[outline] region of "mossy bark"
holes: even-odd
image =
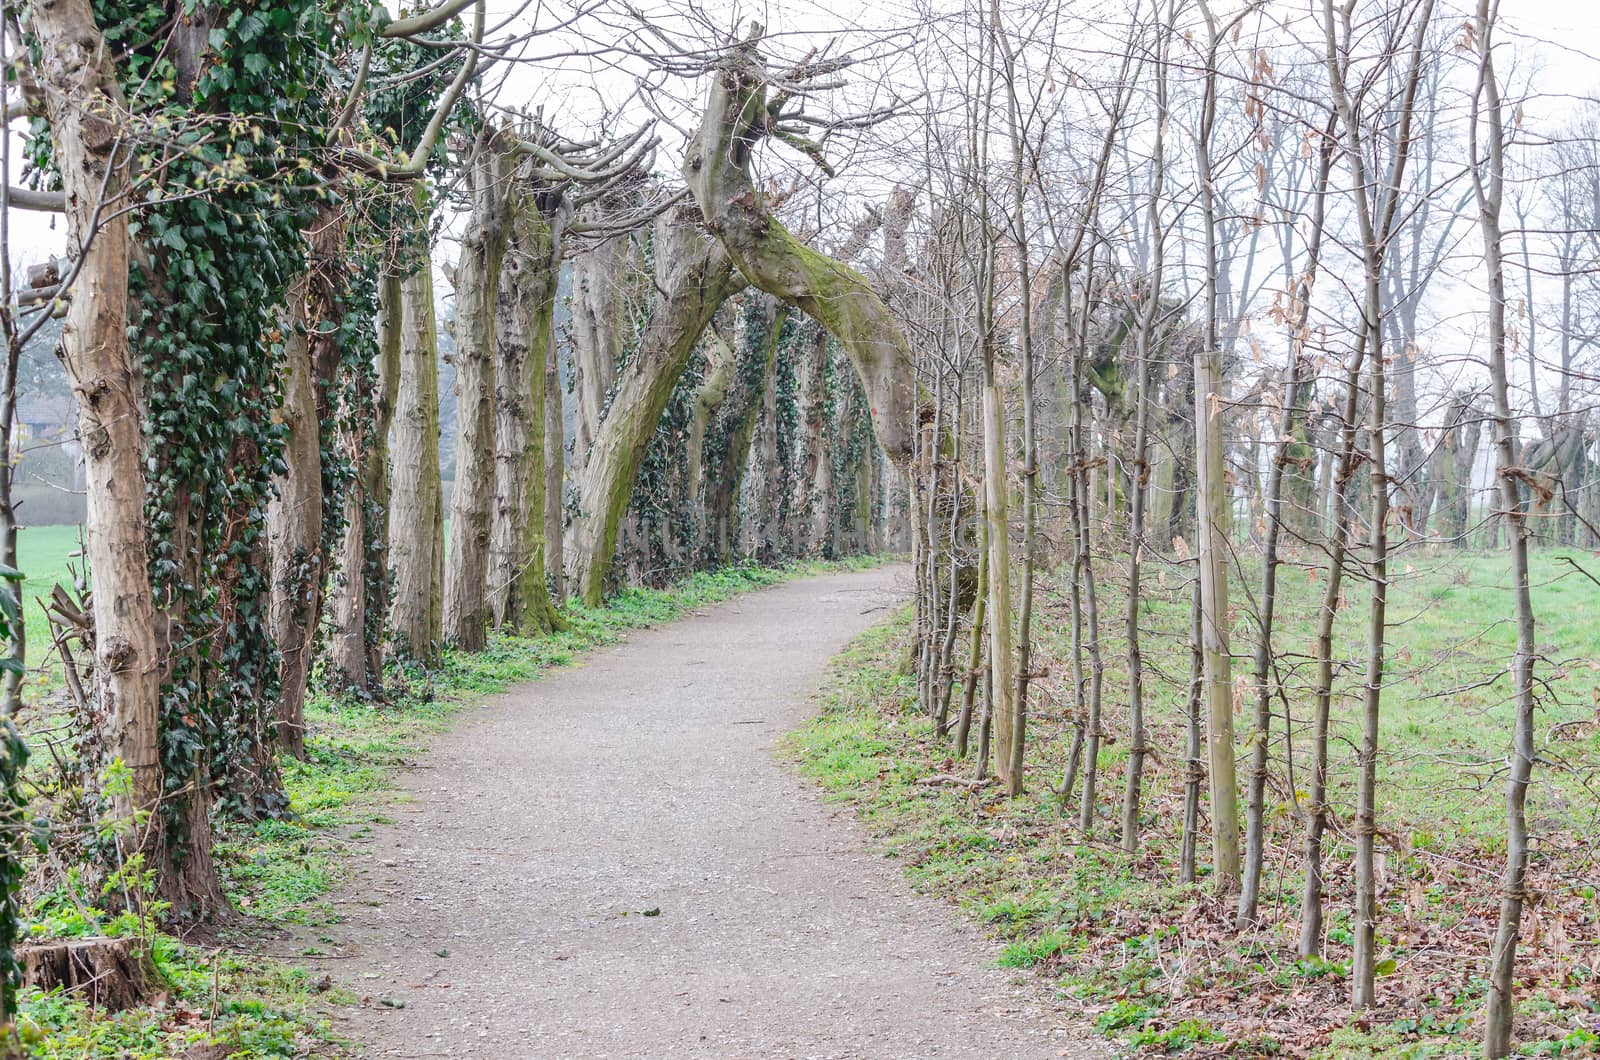
[[[507,165],[488,135],[480,136],[470,166],[473,206],[454,276],[456,294],[457,440],[455,477],[450,502],[449,540],[446,552],[444,626],[445,642],[465,651],[477,651],[486,646],[489,623],[488,562],[495,467],[495,306],[508,234]]]
[[[753,39],[732,47],[715,70],[700,129],[687,148],[682,172],[705,221],[749,283],[799,309],[828,329],[844,347],[869,397],[873,428],[883,449],[897,462],[910,460],[914,438],[915,373],[910,347],[898,323],[861,273],[797,240],[771,213],[750,171],[751,152],[773,121],[766,94],[767,71]]]
[[[439,466],[438,346],[431,261],[424,252],[415,272],[401,281],[401,342],[398,386],[390,438],[392,476],[388,528],[392,594],[390,613],[391,634],[397,651],[424,665],[437,665],[442,634],[443,539],[442,487]]]
[[[680,216],[660,222],[657,253],[666,273],[657,279],[663,292],[633,355],[618,380],[609,411],[586,458],[579,486],[579,514],[571,530],[572,575],[584,600],[593,606],[601,602],[615,551],[618,532],[631,497],[636,475],[665,407],[698,342],[721,304],[744,285],[721,244],[700,239]]]
[[[715,435],[715,444],[706,448],[703,504],[707,537],[705,560],[720,565],[730,561],[737,536],[737,502],[748,462],[765,387],[789,309],[775,297],[767,295],[741,306],[741,326],[736,356],[735,377],[724,402],[713,417],[711,430]]]
[[[553,325],[564,216],[559,207],[546,217],[533,197],[527,196],[513,208],[508,248],[497,297],[495,492],[489,558],[489,585],[495,625],[526,634],[551,632],[564,625],[547,589],[545,558],[545,426],[547,350],[554,342]]]

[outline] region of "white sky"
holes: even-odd
[[[1578,98],[1600,93],[1600,61],[1583,49],[1600,46],[1600,5],[1577,0],[1501,0],[1502,73],[1508,65],[1534,70],[1536,101],[1529,105],[1529,121],[1555,126]],[[624,114],[609,121],[611,132],[636,126],[647,114],[632,95],[642,64],[622,57],[569,57],[519,66],[509,75],[500,100],[529,110],[544,107],[546,119],[564,130],[592,125],[599,114],[626,103]],[[732,3],[714,0],[700,10],[725,28],[742,27],[752,16],[765,23],[778,48],[795,50],[836,33],[846,49],[889,28],[917,23],[911,0],[891,0],[889,5],[846,0],[802,0],[792,3]],[[14,211],[11,220],[13,262],[22,266],[63,252],[64,233],[60,223],[47,215]],[[594,17],[559,37],[536,38],[528,46],[530,55],[560,51],[575,37],[603,41],[618,39],[622,22]],[[682,102],[663,106],[666,118],[686,124],[686,113],[695,106],[700,87],[683,78],[670,78],[661,87]],[[682,40],[708,39],[682,23],[683,5],[672,0],[638,0],[646,12],[659,15],[664,26],[686,29]],[[671,170],[681,147],[682,134],[664,123],[658,130],[663,141],[658,169]],[[1321,8],[1318,0],[1279,0],[1268,8],[1279,19]],[[1472,302],[1470,273],[1465,284],[1440,284],[1439,297],[1443,302]],[[1122,6],[1115,0],[1060,0],[1074,15],[1090,15],[1101,6]],[[491,0],[489,24],[495,25],[518,6],[516,0]],[[877,68],[907,70],[911,64],[888,61]],[[853,175],[868,181],[888,175],[863,171]],[[447,244],[436,257],[447,260],[455,253]],[[910,96],[915,85],[890,86]],[[925,39],[915,46],[925,49],[939,46]],[[1454,316],[1447,303],[1437,316]],[[13,136],[13,160],[18,156],[17,137]],[[1220,0],[1217,6],[1225,11],[1233,4]],[[951,5],[933,0],[935,8]]]
[[[1585,0],[1501,0],[1502,40],[1517,63],[1535,62],[1540,102],[1530,108],[1530,119],[1557,118],[1576,97],[1600,93],[1600,6]],[[631,96],[639,63],[629,63],[630,73],[617,69],[626,60],[566,57],[542,63],[519,65],[509,77],[502,99],[530,110],[541,107],[557,127],[590,127],[602,111],[610,110]],[[903,0],[869,4],[859,0],[734,3],[712,1],[701,8],[724,26],[743,26],[753,17],[766,23],[770,35],[812,41],[836,34],[848,42],[852,30],[878,31],[915,24],[917,16]],[[13,262],[23,265],[60,253],[65,240],[61,225],[45,215],[14,210],[11,221]],[[662,126],[662,165],[673,164],[683,137],[671,127]],[[597,18],[581,23],[573,30],[599,40],[616,39],[616,31]],[[488,25],[498,24],[521,5],[515,0],[491,0]],[[1314,7],[1314,0],[1271,3],[1270,8],[1285,15]],[[699,88],[678,77],[663,86],[669,92],[692,98]],[[630,127],[645,119],[645,111],[632,101],[620,125]],[[527,45],[531,56],[553,51],[552,38],[540,38]],[[1097,0],[1059,0],[1079,12],[1101,6]],[[668,2],[639,4],[647,12],[663,12],[682,6]],[[19,171],[20,138],[13,133],[13,172]],[[914,85],[901,88],[911,95]]]

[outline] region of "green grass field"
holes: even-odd
[[[1263,924],[1236,935],[1229,903],[1178,883],[1190,591],[1181,570],[1150,563],[1142,603],[1148,725],[1156,753],[1147,764],[1141,850],[1131,858],[1116,848],[1127,753],[1124,559],[1100,564],[1106,711],[1095,832],[1087,841],[1076,828],[1077,792],[1066,810],[1054,790],[1071,743],[1070,617],[1061,573],[1043,575],[1035,626],[1044,669],[1030,704],[1027,792],[1020,800],[923,781],[936,774],[970,774],[915,708],[915,680],[905,673],[906,624],[868,635],[840,669],[823,714],[790,742],[800,768],[859,811],[917,884],[959,903],[1002,939],[1001,965],[1040,971],[1081,1002],[1102,1032],[1146,1049],[1240,1055],[1435,1057],[1473,1054],[1503,846],[1505,782],[1511,720],[1508,662],[1515,640],[1506,556],[1419,550],[1398,557],[1392,572],[1379,794],[1382,959],[1379,1007],[1357,1022],[1346,1007],[1357,703],[1363,677],[1367,583],[1347,580],[1335,651],[1338,670],[1331,755],[1335,828],[1327,846],[1329,922],[1326,960],[1300,961],[1296,955],[1312,638],[1324,583],[1311,566],[1283,569],[1277,640],[1290,722],[1279,702],[1272,731]],[[1536,551],[1533,564],[1540,658],[1539,762],[1528,804],[1535,850],[1521,953],[1523,1052],[1533,1055],[1593,1055],[1600,1042],[1600,908],[1593,837],[1600,819],[1600,584],[1600,558],[1581,549]],[[1242,782],[1253,710],[1254,568],[1232,583],[1235,712]]]
[[[60,685],[59,661],[50,650],[51,640],[49,624],[39,600],[48,600],[53,587],[59,583],[71,589],[84,568],[80,555],[80,528],[75,525],[25,527],[19,531],[18,544],[19,569],[23,572],[22,602],[25,625],[27,665],[36,672],[37,687],[46,691]]]
[[[1509,662],[1515,643],[1507,556],[1440,551],[1402,556],[1392,569],[1388,608],[1388,653],[1381,744],[1386,751],[1382,809],[1391,825],[1404,822],[1421,844],[1464,842],[1496,849],[1503,826],[1503,780],[1512,716]],[[1529,809],[1583,829],[1595,823],[1591,772],[1600,752],[1600,587],[1582,572],[1600,575],[1600,558],[1580,549],[1544,549],[1531,556],[1541,680],[1538,736],[1558,768],[1543,770]],[[1170,756],[1182,747],[1190,590],[1170,575],[1142,594],[1144,644],[1153,671],[1147,688],[1157,746]],[[1313,639],[1324,586],[1322,570],[1309,565],[1282,567],[1275,640],[1293,727],[1289,736],[1298,767],[1295,788],[1279,790],[1281,798],[1301,791],[1309,722]],[[1342,811],[1353,805],[1353,745],[1358,738],[1358,698],[1365,678],[1367,583],[1346,578],[1336,632],[1337,695],[1333,709],[1334,805]],[[1242,738],[1254,712],[1254,599],[1259,590],[1259,568],[1233,580],[1231,591],[1236,720]],[[1115,735],[1127,694],[1122,572],[1114,564],[1102,581],[1106,705]],[[1050,685],[1058,702],[1069,696],[1069,619],[1062,582],[1051,574],[1039,628],[1044,650],[1057,662]],[[1274,758],[1287,760],[1282,703],[1275,705]],[[1103,766],[1119,773],[1126,757],[1121,743],[1105,748]]]

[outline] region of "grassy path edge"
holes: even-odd
[[[861,557],[841,561],[792,563],[777,567],[742,565],[691,575],[665,590],[627,588],[601,608],[567,607],[568,630],[540,639],[495,634],[487,651],[471,654],[449,652],[437,671],[400,670],[385,703],[343,700],[319,692],[308,704],[308,759],[281,763],[294,815],[280,820],[221,825],[215,854],[229,894],[242,917],[207,944],[187,944],[128,915],[106,916],[95,911],[95,896],[72,880],[36,897],[29,914],[34,939],[141,934],[168,988],[155,1004],[123,1013],[104,1013],[71,996],[24,991],[20,1025],[25,1056],[47,1060],[255,1060],[323,1055],[343,1045],[332,1029],[331,1006],[352,1003],[316,968],[338,915],[329,899],[346,880],[352,842],[387,820],[398,771],[426,752],[428,736],[444,730],[461,710],[625,637],[746,593],[815,574],[866,569],[890,557]],[[272,942],[295,937],[314,939],[286,959],[266,953]]]

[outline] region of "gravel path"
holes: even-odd
[[[849,814],[824,804],[768,754],[772,741],[804,719],[828,658],[884,614],[909,581],[904,567],[814,578],[755,593],[647,632],[466,713],[404,779],[392,826],[377,830],[342,901],[336,979],[362,1002],[341,1012],[339,1029],[378,1057],[546,1058],[551,1057],[1086,1057],[1098,1055],[1031,984],[987,966],[995,952],[939,902],[912,894],[896,862],[876,856]]]

